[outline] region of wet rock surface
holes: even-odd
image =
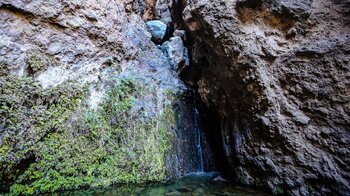
[[[189,0],[184,3],[183,20],[190,38],[192,66],[184,71],[183,77],[187,83],[197,86],[203,105],[213,115],[207,114],[206,120],[218,124],[207,132],[220,132],[224,151],[229,163],[233,177],[239,182],[249,185],[266,187],[276,194],[306,195],[311,194],[349,194],[350,158],[349,154],[350,148],[350,112],[349,108],[350,66],[349,44],[350,40],[349,1],[304,0],[294,1],[273,0],[269,1],[249,0],[234,1],[204,0]],[[219,120],[213,121],[218,116]]]

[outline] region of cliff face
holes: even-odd
[[[235,0],[231,1],[213,0],[117,0],[113,1],[101,0],[1,0],[0,6],[0,191],[15,194],[32,194],[84,187],[100,187],[117,183],[163,181],[180,176],[197,168],[198,164],[197,142],[198,134],[191,131],[201,129],[192,122],[198,120],[198,112],[192,109],[195,104],[177,74],[188,84],[198,89],[205,131],[199,136],[202,140],[204,163],[208,168],[225,169],[239,183],[267,188],[276,194],[308,195],[313,194],[349,194],[350,166],[350,22],[350,2],[346,0],[327,1],[323,0]],[[213,165],[212,157],[219,158],[222,165]],[[155,39],[151,35],[153,30],[162,37]],[[146,25],[144,21],[155,20],[152,24]]]
[[[182,16],[191,40],[189,42],[193,66],[181,73],[187,82],[198,86],[198,90],[205,107],[214,113],[206,119],[218,125],[207,132],[221,132],[225,153],[235,180],[245,184],[267,187],[274,193],[285,193],[303,195],[319,193],[326,194],[348,194],[350,175],[350,115],[350,44],[350,2],[343,0],[336,1],[316,0],[311,1],[305,0],[292,1],[276,0],[263,1],[257,0],[227,1],[213,0],[190,0],[181,2],[185,5]],[[216,115],[220,116],[214,122]]]
[[[0,192],[10,192],[14,194],[31,194],[83,187],[93,187],[106,186],[117,183],[156,181],[164,181],[189,171],[192,149],[185,149],[191,139],[182,139],[182,130],[187,131],[191,129],[191,115],[187,119],[178,115],[188,110],[187,106],[180,104],[185,87],[170,64],[166,56],[151,40],[151,36],[139,14],[140,11],[128,9],[128,2],[120,1],[71,1],[47,0],[39,1],[3,0],[0,4],[0,126]],[[175,160],[178,151],[182,152],[180,163]],[[192,137],[191,133],[187,133],[187,137]],[[180,143],[184,146],[175,145]]]

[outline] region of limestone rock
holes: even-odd
[[[168,25],[172,22],[172,18],[171,14],[170,9],[173,5],[173,2],[169,0],[157,0],[157,1],[154,7],[155,17],[163,22]]]
[[[174,36],[178,36],[182,38],[181,39],[185,41],[186,39],[186,32],[184,30],[180,30],[176,29],[173,33]]]

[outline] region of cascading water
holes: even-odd
[[[200,115],[197,107],[196,94],[196,93],[193,89],[194,108],[193,106],[194,114],[194,119],[195,123],[194,130],[195,143],[198,155],[198,158],[199,162],[197,172],[204,172],[203,154],[202,150],[201,137],[200,117]]]
[[[174,152],[168,160],[169,169],[173,170],[176,176],[180,178],[189,174],[198,173],[202,173],[206,170],[209,170],[213,168],[207,168],[209,162],[211,162],[210,157],[210,149],[207,149],[209,146],[203,131],[204,130],[202,126],[200,109],[200,104],[197,99],[196,94],[197,92],[192,88],[188,86],[188,90],[183,94],[182,101],[174,104],[174,110],[176,114],[176,120],[177,126],[175,130],[176,132],[176,140],[174,140]]]

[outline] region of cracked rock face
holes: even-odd
[[[245,184],[265,187],[277,194],[286,193],[296,195],[321,194],[349,194],[350,166],[350,55],[349,51],[350,35],[350,5],[349,1],[303,0],[294,1],[274,0],[265,1],[255,0],[226,1],[214,0],[188,0],[184,9],[183,18],[192,41],[191,45],[192,65],[185,77],[188,83],[197,85],[200,96],[205,105],[219,115],[219,130],[207,130],[221,132],[226,156],[229,161],[232,173],[236,180]]]
[[[122,1],[110,4],[106,2],[90,1],[29,1],[6,1],[1,1],[1,30],[1,40],[0,44],[1,50],[0,62],[6,65],[10,72],[19,76],[34,76],[41,84],[45,88],[53,87],[70,80],[77,80],[80,84],[91,83],[98,86],[104,83],[102,74],[110,68],[125,77],[134,76],[142,78],[147,83],[158,83],[169,89],[183,89],[183,83],[177,79],[176,73],[171,71],[167,58],[163,54],[152,42],[150,33],[146,29],[146,25],[138,15],[126,12]],[[32,58],[45,64],[34,72],[29,65]],[[163,28],[165,34],[166,24]]]

